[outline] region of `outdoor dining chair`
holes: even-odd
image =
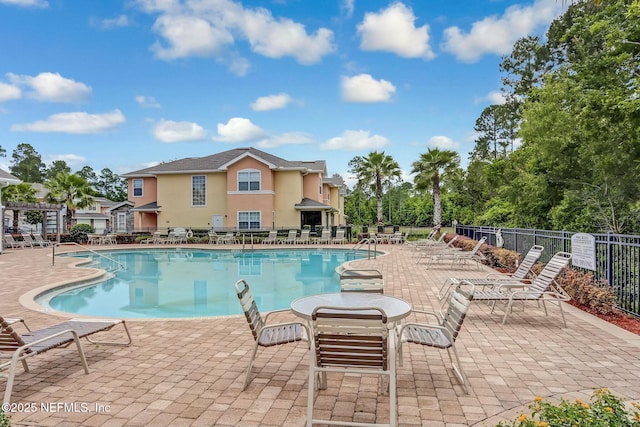
[[[289,309],[276,310],[268,312],[263,317],[259,311],[249,287],[247,283],[244,279],[240,279],[234,285],[239,300],[255,341],[251,355],[243,388],[244,391],[249,383],[251,371],[258,347],[268,347],[300,341],[308,341],[309,337],[309,331],[307,326],[299,322],[292,322],[267,324],[270,314],[289,311]]]
[[[396,378],[394,338],[387,325],[387,317],[383,309],[370,307],[344,308],[320,306],[314,309],[312,316],[313,346],[310,362],[308,390],[307,427],[317,424],[324,424],[350,426],[396,426]],[[316,391],[327,389],[327,373],[358,373],[362,375],[372,375],[381,376],[380,389],[384,393],[384,377],[388,378],[389,392],[389,422],[382,424],[349,421],[327,420],[314,417],[314,403]]]
[[[436,313],[415,308],[413,312],[432,317],[436,321],[431,323],[407,323],[402,326],[399,333],[400,342],[398,346],[400,364],[402,367],[403,359],[402,349],[404,343],[412,343],[440,349],[446,349],[455,375],[463,386],[464,390],[468,395],[468,380],[462,368],[455,344],[474,295],[474,286],[471,284],[463,289],[459,286],[451,292],[447,310],[442,317]]]

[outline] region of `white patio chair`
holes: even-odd
[[[295,241],[296,244],[309,244],[310,242],[310,230],[303,229],[305,230],[302,230],[300,235]]]
[[[295,244],[296,242],[297,234],[297,230],[289,230],[287,237],[279,240],[278,243],[283,244]]]
[[[388,328],[387,316],[382,309],[370,307],[345,308],[331,307],[316,307],[312,314],[313,347],[310,359],[308,390],[307,427],[317,424],[324,424],[350,426],[396,426],[396,401],[395,338]],[[314,400],[316,392],[327,388],[327,373],[358,373],[362,375],[381,375],[380,390],[384,392],[384,378],[388,377],[389,391],[389,423],[380,424],[349,421],[327,420],[314,418]]]
[[[268,235],[267,238],[264,239],[262,243],[265,244],[275,244],[278,242],[277,237],[277,230],[271,230]]]
[[[442,261],[451,261],[451,266],[460,265],[465,265],[470,261],[474,261],[479,270],[481,263],[485,258],[484,256],[479,250],[486,240],[486,237],[482,237],[471,251],[447,252],[441,252],[433,254],[427,257],[427,268],[435,263]]]
[[[343,229],[339,229],[337,230],[336,231],[336,236],[332,239],[332,243],[334,244],[338,243],[341,244],[345,243],[345,230]]]

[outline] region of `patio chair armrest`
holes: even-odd
[[[442,318],[441,317],[439,314],[433,311],[420,309],[416,309],[414,308],[411,312],[423,314],[425,315],[434,317],[439,322],[440,322]]]
[[[511,288],[519,288],[523,290],[529,286],[525,283],[508,282],[500,283],[498,282],[497,286],[493,287],[497,291],[501,291],[505,290],[507,292],[517,292]]]
[[[553,297],[553,299],[557,299],[561,301],[569,301],[572,299],[571,298],[568,294],[564,294],[559,292],[553,291],[547,291],[542,293],[543,297],[548,295]]]

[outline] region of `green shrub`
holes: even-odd
[[[0,410],[0,427],[10,427],[10,420],[9,416],[5,414],[3,410]]]
[[[640,413],[634,409],[631,414],[626,410],[623,400],[611,394],[609,390],[603,388],[595,391],[590,404],[577,399],[572,403],[563,399],[560,404],[556,405],[543,401],[540,397],[536,397],[534,401],[529,407],[532,411],[530,416],[524,413],[515,420],[508,423],[499,422],[495,427],[622,427],[640,427]],[[640,408],[639,403],[632,403],[635,408]]]
[[[564,273],[558,280],[560,285],[576,303],[583,305],[603,314],[610,314],[614,312],[614,308],[616,304],[616,295],[612,286],[603,280],[596,280],[592,273],[588,272],[587,273],[571,269],[566,269]]]
[[[91,234],[95,233],[95,229],[91,225],[87,224],[77,224],[70,228],[70,233],[71,237],[75,242],[80,243],[84,243],[88,241],[88,237],[87,234]]]

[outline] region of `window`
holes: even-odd
[[[253,212],[238,212],[238,229],[257,229],[261,228],[261,211],[255,211]]]
[[[242,171],[238,173],[238,191],[260,191],[260,185],[261,175],[260,171]]]
[[[133,179],[133,196],[136,197],[142,197],[143,195],[143,180],[141,179]]]
[[[206,176],[192,176],[192,206],[206,206]]]

